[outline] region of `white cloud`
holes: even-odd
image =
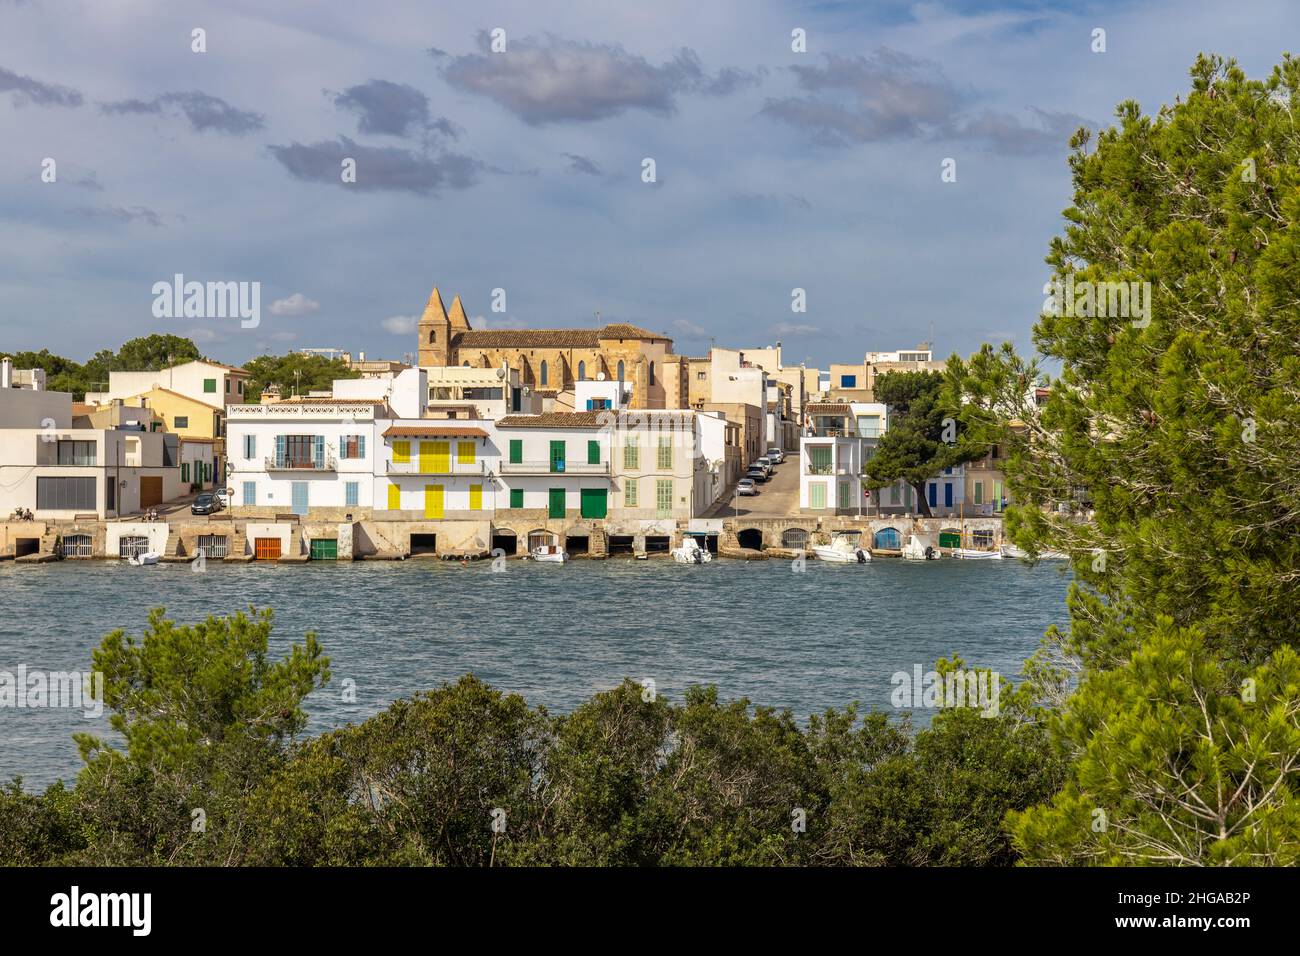
[[[387,332],[396,335],[410,335],[416,333],[419,317],[412,315],[395,315],[382,320],[381,325]]]
[[[815,326],[805,324],[783,323],[778,323],[772,327],[772,331],[776,334],[785,335],[789,334],[793,335],[810,334],[817,333],[820,329]]]
[[[319,303],[306,297],[303,293],[297,292],[284,299],[280,299],[273,302],[270,307],[271,314],[279,316],[301,316],[316,312],[320,307]]]
[[[683,319],[677,319],[671,324],[674,331],[685,336],[702,339],[709,337],[709,331],[703,327],[699,325]]]

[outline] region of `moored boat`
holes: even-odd
[[[813,550],[818,560],[836,563],[867,563],[871,557],[869,552],[859,546],[859,537],[857,532],[834,534],[830,543],[825,545],[814,545]]]
[[[915,560],[937,560],[942,556],[938,548],[932,545],[924,539],[915,535],[910,535],[908,542],[901,551],[901,555],[904,559]]]
[[[568,555],[559,545],[541,545],[532,548],[529,554],[529,558],[534,561],[554,563],[560,563],[570,560]]]
[[[671,551],[674,561],[679,563],[698,564],[706,563],[712,560],[712,556],[706,549],[702,548],[695,537],[687,536],[680,547]]]

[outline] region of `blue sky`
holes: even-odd
[[[190,335],[210,357],[233,362],[299,347],[336,347],[395,359],[415,349],[413,325],[433,284],[461,297],[474,324],[489,327],[574,327],[621,320],[670,334],[682,354],[783,342],[787,363],[860,360],[863,351],[910,347],[931,336],[941,355],[1008,338],[1026,350],[1048,273],[1042,259],[1070,200],[1065,141],[1074,127],[1106,125],[1119,101],[1136,98],[1149,113],[1187,89],[1187,69],[1200,50],[1236,57],[1250,75],[1266,75],[1300,25],[1293,2],[1010,3],[782,3],[765,0],[439,3],[233,0],[215,2],[0,0],[0,350],[47,349],[79,359],[150,331]],[[260,281],[262,323],[246,330],[234,319],[154,319],[152,285],[180,273],[196,281]],[[343,157],[357,159],[357,183],[341,182]],[[56,159],[57,181],[41,182],[42,159]],[[807,312],[791,312],[792,289],[806,290]],[[1091,51],[1093,29],[1106,30],[1106,53]],[[191,51],[193,29],[206,31],[206,53]],[[956,182],[940,180],[944,159],[956,159]],[[806,32],[806,53],[791,51],[792,30]],[[644,159],[654,159],[657,182],[642,182]],[[505,53],[492,52],[490,35],[504,29]],[[495,288],[505,289],[505,312],[491,311]]]

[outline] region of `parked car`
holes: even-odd
[[[191,513],[195,515],[209,515],[221,510],[222,506],[219,500],[215,494],[210,492],[203,492],[198,495],[192,504],[191,509]]]
[[[763,467],[769,474],[775,470],[776,463],[772,460],[765,456],[756,459],[754,463]]]
[[[758,491],[754,479],[746,477],[741,479],[737,485],[737,494],[741,496],[748,496],[757,495]]]
[[[216,489],[214,493],[222,509],[230,507],[230,502],[234,492],[232,488],[225,488],[223,489]]]
[[[769,476],[767,470],[756,464],[752,464],[747,470],[746,477],[756,482],[766,482]]]
[[[777,464],[783,463],[786,457],[784,451],[777,448],[770,448],[765,452],[765,457]]]

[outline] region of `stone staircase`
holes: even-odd
[[[608,541],[606,532],[603,527],[599,526],[593,528],[590,534],[588,550],[590,555],[594,557],[606,557],[608,554]]]

